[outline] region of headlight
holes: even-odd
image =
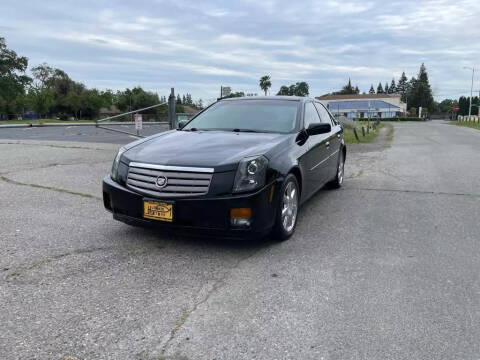
[[[127,150],[123,147],[121,147],[118,152],[114,160],[111,171],[111,176],[112,180],[117,181],[118,181],[118,168],[122,154]]]
[[[248,157],[243,159],[239,164],[235,178],[233,189],[233,192],[241,192],[250,191],[261,187],[265,185],[266,177],[266,171],[268,163],[268,159],[263,156],[256,156],[252,157]]]

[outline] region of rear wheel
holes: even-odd
[[[337,170],[335,178],[331,183],[332,187],[335,188],[339,188],[342,186],[344,178],[344,166],[345,160],[343,150],[340,150],[339,155],[338,161]]]
[[[289,238],[294,232],[296,227],[299,203],[299,188],[297,179],[293,174],[289,174],[285,179],[282,185],[277,207],[276,216],[276,220],[272,234],[276,240],[283,241]]]

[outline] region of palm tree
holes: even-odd
[[[267,94],[268,89],[272,86],[271,85],[270,76],[268,75],[264,75],[266,76],[261,77],[259,83],[260,88],[265,92],[265,97]]]

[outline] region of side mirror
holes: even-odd
[[[178,123],[178,129],[181,129],[190,121],[186,120],[180,120]]]
[[[331,132],[331,125],[327,123],[316,123],[314,124],[310,124],[310,126],[306,129],[306,133],[310,136],[314,135],[323,134]]]

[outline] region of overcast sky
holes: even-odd
[[[311,97],[340,89],[349,78],[363,91],[368,91],[371,84],[390,82],[393,76],[397,80],[403,70],[410,77],[417,74],[420,63],[425,62],[436,100],[469,93],[471,73],[462,66],[480,66],[480,0],[374,1],[339,0],[285,1],[259,0],[225,1],[98,0],[92,1],[50,1],[0,0],[0,35],[6,38],[8,46],[28,58],[31,66],[44,62],[64,70],[75,80],[84,82],[89,87],[121,89],[138,85],[166,96],[173,85],[179,93],[190,92],[194,98],[212,99],[218,96],[220,85],[232,86],[232,90],[259,93],[258,80],[264,73],[272,76],[272,95],[282,86],[303,80],[309,83]],[[480,68],[474,88],[480,90]]]

